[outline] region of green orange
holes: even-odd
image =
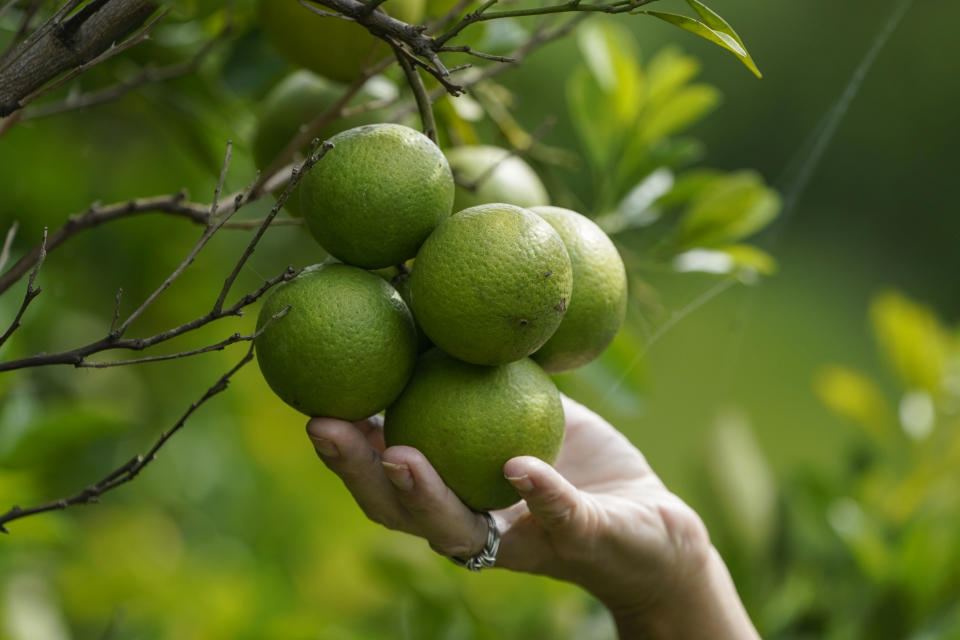
[[[297,0],[259,0],[259,20],[269,40],[280,53],[296,66],[303,67],[332,80],[348,83],[354,80],[364,70],[390,54],[390,49],[383,41],[373,36],[360,24],[335,17],[325,17],[312,12]],[[421,18],[424,8],[424,0],[390,0],[381,7],[389,14],[403,21],[416,24]]]
[[[272,164],[303,126],[328,110],[344,94],[345,87],[306,70],[301,69],[285,77],[268,93],[259,107],[257,123],[252,142],[253,159],[258,169],[265,170]],[[369,122],[372,115],[368,113],[332,121],[317,133],[316,137],[324,140],[343,130]],[[299,215],[299,195],[295,191],[286,202],[286,207],[293,215]],[[292,160],[301,160],[309,144],[303,146]],[[359,101],[364,101],[371,98],[361,90]]]
[[[387,446],[403,445],[415,447],[424,454],[444,481],[466,505],[478,511],[504,508],[518,501],[520,497],[503,476],[503,466],[511,457],[530,454],[553,464],[561,448],[564,432],[564,416],[559,393],[547,374],[535,363],[527,358],[496,367],[478,366],[460,361],[434,348],[421,356],[409,383],[399,398],[386,411],[384,434]]]
[[[476,364],[496,365],[524,358],[544,344],[559,326],[571,297],[572,275],[570,260],[561,238],[549,224],[531,211],[508,204],[488,204],[462,210],[441,223],[422,246],[413,265],[410,281],[411,304],[417,321],[427,336],[438,346],[459,359]]]
[[[414,256],[422,243],[438,224],[450,215],[453,201],[453,178],[445,157],[436,145],[420,132],[398,124],[378,124],[359,127],[342,132],[328,140],[335,146],[304,177],[300,185],[302,214],[316,240],[332,255],[349,264],[372,269],[398,264]]]
[[[613,340],[624,319],[627,302],[627,280],[625,268],[617,249],[607,235],[590,219],[574,211],[557,207],[532,207],[532,211],[539,215],[554,227],[563,240],[571,260],[573,277],[573,293],[564,318],[558,329],[532,357],[548,372],[555,373],[575,369],[595,359]]]
[[[546,189],[533,169],[521,158],[507,150],[493,146],[478,145],[454,147],[445,152],[458,181],[454,209],[458,211],[476,205],[492,203],[507,203],[522,207],[529,207],[550,204]]]
[[[411,315],[405,303],[391,286],[375,275],[357,268],[341,264],[323,264],[305,269],[298,277],[277,287],[264,303],[258,319],[258,330],[264,330],[254,341],[261,373],[273,391],[289,405],[310,416],[326,416],[356,421],[381,411],[398,396],[410,376],[417,354],[416,333]],[[274,319],[287,308],[286,314]]]

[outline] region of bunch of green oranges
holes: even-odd
[[[307,415],[359,420],[385,410],[385,443],[418,447],[461,500],[476,511],[503,508],[520,499],[501,473],[504,462],[517,455],[532,455],[553,463],[564,438],[564,417],[559,393],[548,374],[574,369],[592,360],[606,348],[623,322],[627,298],[625,268],[612,242],[591,220],[573,211],[550,206],[546,190],[533,170],[520,158],[501,148],[463,145],[445,153],[422,133],[398,124],[338,123],[346,131],[327,130],[321,133],[333,146],[301,181],[288,209],[302,217],[311,234],[331,257],[276,288],[262,305],[255,344],[259,366],[267,383],[282,400]],[[264,168],[307,119],[329,107],[340,93],[326,80],[303,69],[287,78],[266,98],[253,144],[256,163]],[[262,3],[264,10],[276,19],[279,4]],[[333,77],[313,64],[312,70]]]

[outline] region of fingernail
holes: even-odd
[[[385,461],[380,461],[388,478],[395,487],[404,491],[408,491],[412,489],[414,485],[414,481],[408,466],[403,464],[396,464]]]
[[[340,452],[333,442],[324,438],[309,436],[318,454],[326,458],[340,458]]]
[[[531,491],[534,487],[532,480],[530,479],[528,475],[524,474],[524,475],[516,477],[505,476],[506,480],[518,491],[522,493]]]

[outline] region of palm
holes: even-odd
[[[674,535],[697,535],[702,527],[699,517],[667,489],[651,469],[643,456],[621,433],[583,406],[565,399],[564,407],[567,417],[567,432],[563,447],[555,465],[556,470],[583,493],[582,513],[570,514],[571,526],[562,528],[566,533],[562,536],[548,533],[523,501],[496,513],[503,526],[503,542],[500,564],[509,568],[571,579],[570,572],[580,573],[585,567],[555,561],[559,557],[577,557],[585,564],[601,562],[593,542],[623,536],[629,546],[630,555],[652,565],[661,561]]]

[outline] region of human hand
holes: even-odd
[[[623,435],[594,413],[568,398],[563,398],[567,425],[564,444],[554,467],[531,456],[514,457],[504,465],[504,474],[524,500],[492,514],[502,534],[497,566],[550,576],[579,584],[604,602],[615,616],[622,637],[757,638],[699,516],[661,483],[642,455]],[[433,549],[446,556],[469,557],[479,552],[487,540],[487,520],[464,505],[443,482],[425,457],[414,448],[402,446],[385,448],[381,423],[375,418],[355,423],[316,417],[306,427],[320,459],[341,478],[370,520],[425,538]]]

